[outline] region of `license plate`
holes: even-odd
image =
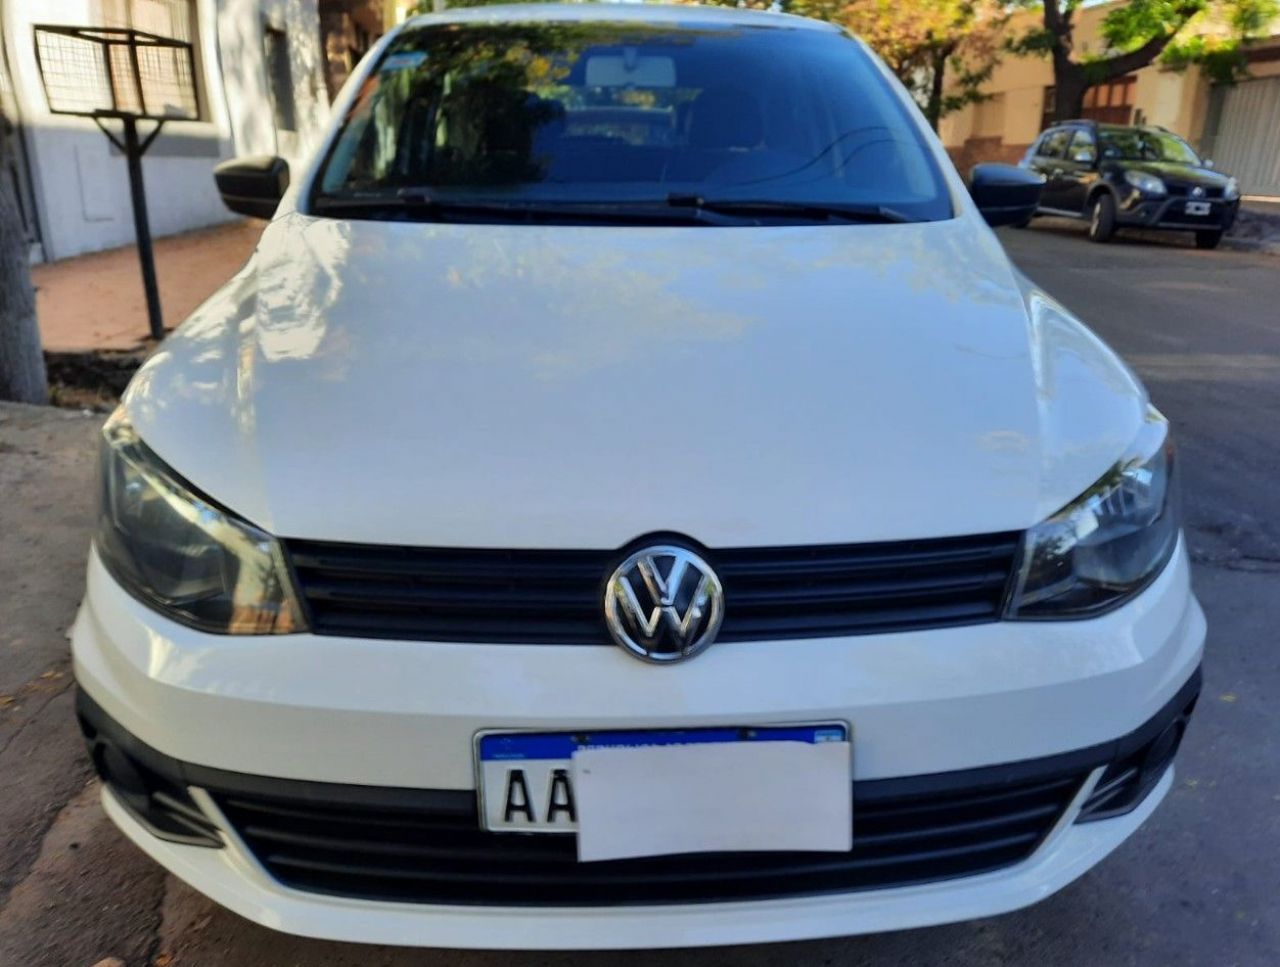
[[[1194,201],[1186,203],[1185,210],[1188,215],[1194,215],[1201,216],[1210,214],[1211,210],[1211,206],[1209,202],[1201,202]]]
[[[476,741],[481,826],[494,831],[533,833],[579,833],[579,858],[592,859],[725,849],[848,849],[851,835],[852,772],[848,725],[841,723],[768,727],[592,731],[575,733],[481,732]]]

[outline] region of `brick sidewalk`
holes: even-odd
[[[149,334],[140,270],[135,247],[129,246],[32,267],[32,277],[37,289],[37,312],[44,348],[49,351],[136,348]],[[154,249],[165,327],[171,330],[243,265],[253,250],[266,222],[246,220],[154,240]]]

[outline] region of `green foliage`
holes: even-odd
[[[1280,15],[1280,0],[1234,0],[1229,9],[1229,23],[1235,37],[1243,42],[1250,40],[1264,33],[1267,29]]]
[[[962,57],[952,57],[948,63],[950,74],[950,85],[938,103],[937,116],[930,120],[936,125],[938,119],[963,108],[967,105],[989,100],[991,96],[981,89],[991,78],[997,63],[996,59],[989,59],[975,66]]]
[[[1135,50],[1155,37],[1172,36],[1180,31],[1194,17],[1207,8],[1208,0],[1129,0],[1109,11],[1102,23],[1102,35],[1111,47],[1119,51]]]
[[[1241,41],[1237,38],[1193,36],[1184,41],[1177,41],[1169,45],[1161,55],[1160,62],[1164,65],[1176,70],[1183,70],[1194,64],[1215,83],[1234,83],[1248,74],[1247,62]]]
[[[1192,65],[1198,65],[1204,74],[1215,83],[1234,84],[1248,75],[1247,45],[1264,33],[1280,15],[1280,0],[1233,0],[1222,13],[1231,32],[1229,36],[1197,34],[1177,38],[1166,47],[1160,58],[1161,64],[1176,70],[1183,70]]]
[[[1005,43],[1006,50],[1021,55],[1053,56],[1058,99],[1056,114],[1065,118],[1079,114],[1086,88],[1133,72],[1156,61],[1177,70],[1196,64],[1215,82],[1230,83],[1247,74],[1246,45],[1280,17],[1280,0],[1131,0],[1113,5],[1102,19],[1101,34],[1109,50],[1104,54],[1078,55],[1074,38],[1074,17],[1081,0],[1010,0],[1023,9],[1039,11],[1041,23]],[[1229,27],[1230,37],[1204,28],[1214,23]]]
[[[1017,56],[1026,55],[1034,55],[1047,56],[1053,49],[1056,39],[1055,35],[1051,31],[1041,28],[1033,28],[1021,35],[1010,37],[1005,40],[1004,46],[1005,50]]]

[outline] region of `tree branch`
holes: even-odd
[[[1091,80],[1096,83],[1126,75],[1153,62],[1175,37],[1177,30],[1154,36],[1131,52],[1087,63],[1083,66]]]

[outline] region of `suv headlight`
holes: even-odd
[[[1160,196],[1166,195],[1167,191],[1165,184],[1159,177],[1141,171],[1127,170],[1124,174],[1125,181],[1133,187],[1146,194]]]
[[[143,443],[119,409],[105,424],[101,449],[101,506],[95,544],[99,557],[112,576],[133,596],[173,620],[203,631],[224,634],[281,634],[304,630],[304,624],[278,543],[269,535],[196,494]]]
[[[1052,619],[1090,616],[1119,605],[1137,594],[1162,570],[1174,551],[1180,530],[1173,447],[1165,417],[1150,407],[1144,426],[1133,446],[1103,477],[1076,500],[1025,534],[1015,589],[1007,609],[1006,617]]]
[[[1238,199],[1240,195],[1238,183],[1236,177],[1229,177],[1224,190],[1224,199],[1228,201]]]

